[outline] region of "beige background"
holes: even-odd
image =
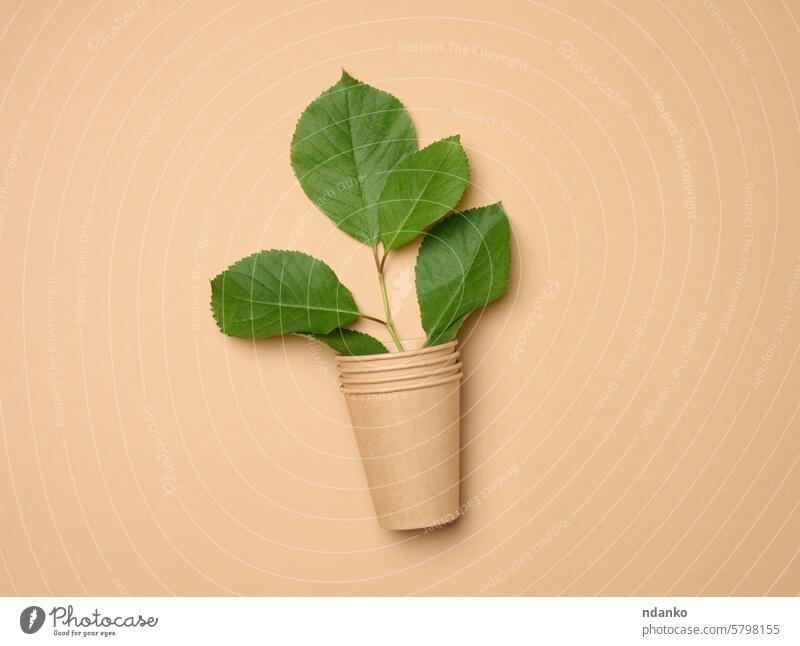
[[[310,2],[5,1],[0,19],[0,268],[2,272],[0,414],[0,592],[7,594],[485,594],[526,595],[797,594],[800,590],[800,433],[800,222],[800,118],[800,4],[796,0],[693,2]],[[286,155],[300,109],[338,78],[340,69],[396,94],[412,113],[422,143],[460,132],[473,164],[466,206],[502,199],[512,221],[515,259],[510,293],[463,330],[463,519],[432,533],[388,533],[375,524],[331,355],[301,339],[237,343],[218,334],[208,311],[208,278],[245,253],[274,246],[301,249],[328,260],[368,313],[381,311],[370,251],[348,238],[311,207],[292,175]],[[409,250],[391,259],[388,284],[405,338],[419,336]]]

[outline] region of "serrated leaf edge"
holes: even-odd
[[[336,354],[340,356],[355,356],[364,357],[379,356],[382,354],[388,354],[389,351],[385,344],[375,337],[370,334],[348,328],[341,328],[341,329],[360,336],[368,337],[385,349],[384,352],[379,354],[357,355],[353,354],[345,355],[339,353],[323,341],[319,340],[318,335],[311,334],[295,333],[297,335],[309,338],[329,348]],[[327,334],[331,334],[340,328],[336,328]]]
[[[293,156],[296,143],[295,136],[299,124],[313,104],[331,92],[345,91],[350,87],[357,85],[365,85],[376,92],[387,96],[396,101],[404,111],[408,114],[411,127],[411,133],[416,148],[418,148],[416,128],[406,107],[395,95],[355,78],[343,68],[340,79],[309,102],[295,122],[292,137],[290,143],[289,161],[292,172],[303,192],[309,199],[314,206],[330,219],[332,219],[306,194],[294,163]],[[347,235],[364,244],[373,245],[375,240],[360,239],[341,229]],[[334,88],[345,80],[352,82],[349,86],[338,89]],[[409,153],[398,160],[394,167],[386,172],[390,172],[408,156],[415,153]],[[334,226],[340,227],[334,222]],[[369,238],[366,234],[363,238]]]
[[[443,223],[450,218],[460,215],[467,216],[471,213],[483,209],[498,207],[505,216],[508,222],[508,217],[501,200],[491,204],[478,206],[462,211],[454,211],[431,226],[431,229]],[[429,231],[426,231],[419,247],[415,261],[414,268],[415,287],[416,287],[417,275],[416,269],[422,249],[428,239]],[[476,307],[463,317],[461,325],[477,310],[501,298],[507,290],[507,285],[506,289],[494,299],[485,303],[481,306]],[[510,227],[509,225],[509,233],[507,261],[504,266],[510,278],[511,260],[511,250]],[[415,296],[417,300],[418,307],[421,313],[421,305],[419,301],[419,292],[415,288]],[[426,339],[425,346],[429,346],[430,342],[429,335]],[[439,345],[448,341],[441,341],[433,345]],[[456,323],[455,319],[451,324]]]
[[[346,310],[342,312],[355,314],[356,319],[362,316],[352,291],[344,284],[334,270],[328,264],[312,255],[298,250],[276,249],[272,249],[260,250],[243,257],[229,265],[215,276],[209,280],[211,291],[211,295],[209,300],[209,304],[212,316],[219,330],[224,334],[233,338],[254,338],[252,337],[235,337],[226,333],[223,328],[223,324],[218,317],[214,309],[213,298],[213,286],[214,282],[221,277],[235,266],[263,253],[278,252],[283,253],[294,254],[306,257],[327,267],[333,274],[343,289],[349,294],[351,299],[356,305],[356,311],[350,312]],[[333,327],[328,333],[332,332],[337,327]]]
[[[464,190],[455,206],[460,202],[470,185],[471,169],[470,161],[465,149],[461,143],[461,134],[456,134],[432,142],[414,153],[411,153],[400,159],[393,169],[387,172],[391,173],[399,166],[414,155],[422,152],[428,148],[438,143],[454,141],[458,143],[464,152],[464,157],[467,170],[467,183]],[[425,236],[432,228],[458,212],[455,208],[447,212],[437,220],[428,225],[421,233],[399,247],[388,247],[391,249],[398,249],[412,242],[420,236]],[[379,234],[378,239],[382,239]],[[478,208],[486,208],[484,207],[475,207]],[[466,211],[460,213],[466,213]]]

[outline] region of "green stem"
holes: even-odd
[[[386,325],[386,321],[377,317],[375,317],[361,313],[360,316],[365,319],[370,320],[385,326]]]
[[[404,348],[398,336],[395,328],[393,324],[391,312],[385,282],[383,270],[383,262],[377,263],[377,247],[375,251],[376,264],[378,268],[378,277],[382,298],[386,318],[385,325],[391,336],[399,351],[404,351]]]

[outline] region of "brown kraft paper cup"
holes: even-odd
[[[420,529],[449,523],[459,516],[460,389],[461,371],[441,372],[441,364],[434,364],[431,369],[410,377],[388,382],[346,384],[341,386],[351,419],[379,525],[385,529],[398,530]],[[400,366],[408,362],[407,352],[380,355],[382,368],[390,368],[396,361]],[[341,357],[338,364],[353,364],[352,357]],[[455,354],[455,343],[450,343],[444,353]],[[372,356],[357,358],[369,362]]]

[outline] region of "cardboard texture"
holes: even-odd
[[[435,353],[442,355],[440,360],[409,375],[387,381],[386,371],[380,372],[373,382],[365,381],[354,385],[342,380],[342,389],[358,445],[378,522],[384,529],[397,530],[419,529],[453,522],[459,515],[460,389],[461,373],[454,342]],[[385,355],[378,363],[388,371],[393,367],[408,365],[418,351]],[[341,357],[338,367],[354,363],[351,357]],[[360,363],[375,362],[373,357],[361,358]]]

